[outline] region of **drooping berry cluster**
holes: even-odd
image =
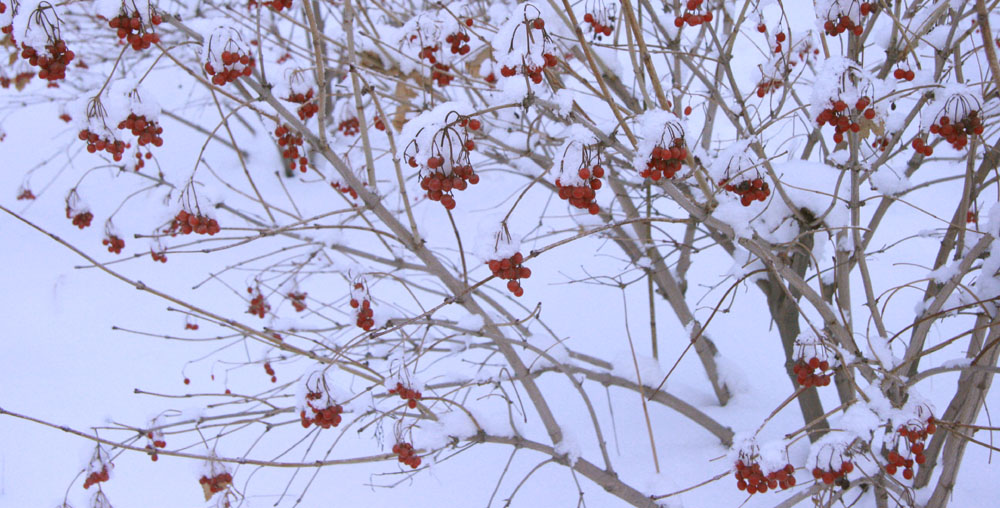
[[[307,293],[305,292],[299,292],[293,291],[288,294],[288,297],[291,301],[292,305],[296,312],[300,312],[304,311],[307,307],[305,300]]]
[[[154,262],[158,261],[162,263],[167,263],[167,257],[164,251],[158,252],[151,249],[150,252],[152,258]],[[193,325],[196,326],[198,325]],[[198,328],[193,328],[196,329]]]
[[[120,254],[125,245],[124,240],[117,236],[112,234],[102,240],[102,245],[108,246],[108,252]]]
[[[352,297],[349,303],[352,308],[357,310],[356,320],[355,322],[358,327],[368,332],[374,326],[373,315],[373,311],[371,305],[365,286],[362,282],[358,282],[353,285]]]
[[[357,135],[360,131],[360,124],[358,118],[349,118],[341,121],[338,125],[337,129],[345,136],[353,136]]]
[[[82,129],[78,136],[79,139],[87,142],[86,150],[90,153],[95,153],[99,151],[105,151],[112,156],[114,161],[121,161],[124,152],[128,145],[122,141],[106,135],[100,135],[87,129]]]
[[[26,44],[22,44],[21,57],[28,61],[30,65],[39,67],[38,77],[53,82],[65,78],[65,73],[66,69],[75,56],[74,52],[68,49],[65,42],[60,39],[48,42],[44,48],[47,54],[41,54],[34,48]]]
[[[869,121],[876,117],[876,112],[871,106],[873,101],[868,96],[861,96],[854,105],[855,114],[853,116],[847,103],[839,99],[830,101],[830,105],[819,114],[816,120],[820,128],[827,123],[836,129],[832,139],[836,143],[844,142],[844,132],[859,132],[861,127],[858,121],[862,116]]]
[[[216,220],[200,214],[194,214],[182,209],[175,217],[172,221],[166,232],[172,235],[179,233],[184,235],[192,233],[213,235],[219,232],[220,228]]]
[[[460,31],[447,35],[445,40],[450,46],[449,50],[453,54],[463,55],[468,54],[471,48],[468,43],[471,39],[467,32],[460,30]],[[472,20],[467,19],[468,26],[471,26]]]
[[[761,468],[759,463],[751,460],[745,461],[741,458],[737,461],[735,476],[737,480],[737,488],[750,494],[765,493],[769,490],[787,489],[795,486],[794,467],[789,464],[782,468],[765,474]]]
[[[251,298],[247,312],[253,315],[256,315],[260,318],[264,318],[266,313],[270,311],[270,306],[266,301],[259,288],[253,288],[247,287],[247,293],[251,295]],[[269,364],[266,369],[270,369]]]
[[[688,153],[683,137],[676,137],[669,143],[669,147],[659,144],[653,148],[652,154],[650,159],[647,163],[646,169],[642,170],[640,175],[645,178],[649,178],[654,181],[658,181],[661,179],[670,179],[679,171],[687,158]]]
[[[497,260],[489,260],[488,265],[494,276],[507,281],[507,289],[517,297],[522,296],[524,291],[520,284],[520,279],[526,279],[531,277],[531,269],[523,266],[523,255],[518,251],[514,255],[508,258]]]
[[[896,438],[892,448],[898,448],[901,440],[904,448],[905,457],[894,449],[890,451],[887,457],[888,463],[885,467],[886,472],[891,475],[895,475],[898,470],[902,467],[902,477],[908,480],[914,477],[914,464],[921,465],[926,462],[925,449],[926,438],[937,430],[934,417],[930,416],[926,420],[914,419],[898,427],[896,431]]]
[[[686,24],[689,26],[697,26],[706,23],[711,22],[714,18],[712,11],[706,8],[702,8],[704,0],[687,0],[685,4],[686,9],[683,14],[676,16],[674,20],[675,27],[681,28]]]
[[[313,116],[320,109],[317,103],[312,100],[314,97],[314,90],[310,87],[305,94],[301,93],[292,93],[286,100],[290,102],[300,104],[300,105],[297,109],[297,113],[301,120],[305,121]]]
[[[190,322],[186,322],[185,325],[185,330],[191,330],[195,331],[199,329],[199,325],[196,323]]]
[[[436,43],[422,46],[418,52],[418,59],[422,60],[426,60],[431,67],[431,79],[442,87],[447,86],[454,77],[450,71],[452,66],[439,62],[436,53],[440,51],[440,44]],[[465,36],[456,39],[455,34],[451,34],[446,37],[447,41],[452,47],[452,53],[460,53],[463,47],[462,43],[467,42],[467,35],[462,32],[458,32]],[[410,41],[416,41],[419,37],[416,35],[410,35]],[[464,47],[468,48],[467,44]]]
[[[222,52],[220,56],[222,65],[220,69],[216,69],[212,62],[206,62],[204,68],[207,74],[211,76],[211,82],[216,85],[221,86],[237,80],[240,76],[250,76],[255,66],[255,61],[249,54],[238,51],[227,51]]]
[[[343,410],[342,405],[330,403],[327,407],[318,408],[313,405],[313,401],[318,401],[324,398],[323,394],[319,392],[309,392],[306,395],[307,404],[314,416],[308,416],[306,410],[301,410],[300,415],[301,421],[303,428],[307,428],[311,425],[315,425],[321,428],[326,429],[337,426],[341,423]]]
[[[817,387],[829,385],[831,379],[832,371],[828,362],[812,356],[808,361],[798,360],[793,367],[793,371],[796,374],[798,383],[804,387]]]
[[[579,209],[587,210],[592,215],[599,213],[599,205],[593,201],[597,192],[602,186],[601,178],[605,177],[605,170],[600,164],[598,151],[587,146],[583,146],[578,167],[575,163],[570,167],[563,167],[555,182],[560,199],[568,200],[571,205]],[[560,165],[566,164],[565,159]]]
[[[16,200],[33,200],[37,198],[30,189],[23,188],[17,196]]]
[[[613,30],[613,23],[615,19],[614,15],[606,16],[602,16],[602,13],[595,14],[590,12],[584,13],[584,22],[590,24],[593,30],[598,37],[602,36],[610,36]]]
[[[742,206],[748,207],[755,201],[765,201],[770,194],[769,184],[760,177],[750,179],[745,179],[735,183],[731,180],[724,179],[718,183],[727,192],[732,192],[739,196]]]
[[[303,138],[301,134],[292,130],[289,125],[285,124],[277,127],[274,132],[278,139],[277,142],[282,149],[282,157],[290,160],[290,166],[293,170],[298,166],[301,172],[306,172],[308,168],[308,158],[301,154],[298,147],[303,145]]]
[[[116,29],[118,38],[123,39],[135,50],[138,51],[151,47],[151,45],[159,42],[159,35],[149,30],[145,30],[140,15],[138,11],[133,11],[131,15],[122,12],[117,16],[109,20],[108,24],[110,28]],[[150,22],[152,26],[157,26],[163,21],[160,15],[154,13],[151,17]]]
[[[943,138],[956,150],[963,150],[968,143],[969,136],[977,136],[982,135],[984,129],[979,116],[979,112],[975,110],[971,110],[960,120],[954,121],[946,115],[942,115],[935,123],[930,126],[929,130],[931,134],[936,134]]]
[[[227,472],[223,472],[210,477],[204,475],[199,479],[199,483],[201,484],[207,499],[212,497],[216,493],[226,490],[232,482],[233,479],[231,474]]]
[[[393,445],[392,452],[398,455],[398,461],[409,466],[414,469],[420,466],[421,462],[421,458],[415,455],[414,449],[411,444],[404,442]]]
[[[352,187],[335,181],[331,183],[331,187],[343,193],[349,195],[353,200],[358,198],[357,190],[356,192]]]
[[[850,5],[839,5],[842,3],[848,3],[846,0],[842,0],[833,5],[824,24],[824,29],[827,35],[831,36],[835,36],[847,31],[856,36],[860,36],[864,33],[863,18],[871,13],[873,9],[873,5],[866,0],[858,4],[858,0],[848,0]]]
[[[541,17],[529,18],[526,14],[522,25],[526,31],[536,30],[540,32],[539,36],[528,36],[529,45],[534,41],[543,45],[542,57],[543,61],[541,65],[528,61],[527,58],[522,58],[522,64],[512,66],[503,65],[500,72],[503,77],[512,77],[518,74],[526,75],[534,84],[540,84],[543,79],[543,72],[545,68],[554,67],[558,64],[558,60],[548,47],[550,38],[545,28],[545,22]]]
[[[109,480],[109,474],[107,466],[103,466],[101,470],[92,472],[87,476],[83,485],[84,489],[89,489],[90,486],[98,483],[105,482]]]
[[[401,382],[397,382],[396,387],[389,390],[389,394],[398,394],[400,398],[407,401],[407,405],[411,410],[417,407],[417,401],[422,399],[422,395],[421,392],[405,387]]]
[[[469,184],[476,185],[480,179],[471,165],[470,154],[477,146],[472,137],[473,133],[481,128],[481,121],[459,115],[453,120],[448,122],[433,136],[430,147],[431,153],[423,164],[429,171],[426,175],[422,174],[420,180],[421,189],[427,192],[427,198],[432,201],[438,201],[448,210],[454,209],[456,205],[453,192],[465,190]],[[417,151],[415,142],[410,144],[404,154],[411,167],[422,167],[416,155],[410,155],[411,151]],[[451,158],[446,160],[444,154]]]
[[[157,450],[165,448],[166,444],[162,431],[156,430],[154,431],[147,431],[146,436],[148,442],[145,448],[149,454],[152,461],[157,461],[158,457]]]
[[[72,224],[80,229],[83,229],[90,226],[94,215],[90,211],[84,210],[75,210],[68,206],[66,207],[66,217],[72,220]]]
[[[276,376],[275,371],[269,362],[265,362],[263,366],[266,374],[270,376],[271,383],[275,383],[277,380]]]
[[[147,119],[144,115],[137,115],[131,112],[128,117],[118,125],[118,129],[129,129],[133,135],[137,137],[139,146],[144,146],[148,144],[152,144],[157,147],[162,146],[163,140],[160,136],[164,130],[156,121]]]
[[[782,87],[784,82],[779,78],[763,78],[757,85],[756,94],[759,98],[764,98],[768,93],[773,93]]]

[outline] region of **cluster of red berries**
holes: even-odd
[[[312,401],[321,399],[324,396],[318,392],[310,392],[306,394],[307,403],[314,416],[309,417],[304,409],[300,413],[301,422],[304,429],[314,424],[320,428],[327,429],[338,426],[341,422],[343,409],[341,405],[331,405],[323,409],[319,409],[313,406]]]
[[[266,301],[258,289],[251,288],[247,287],[247,292],[252,295],[247,312],[253,315],[256,315],[260,318],[264,318],[266,313],[270,311],[270,306]],[[268,363],[266,370],[270,370],[270,367]]]
[[[853,19],[847,14],[842,14],[827,20],[824,24],[824,29],[827,35],[835,36],[848,30],[856,36],[862,35],[864,31],[863,25],[855,23]],[[867,0],[860,4],[859,10],[861,17],[867,16],[872,12],[873,6]]]
[[[507,289],[517,297],[522,296],[524,291],[520,284],[520,279],[526,279],[531,277],[531,269],[523,266],[523,256],[519,251],[512,256],[508,258],[499,260],[489,260],[488,265],[494,276],[504,280],[508,280]]]
[[[290,160],[290,166],[293,171],[297,163],[301,172],[306,172],[308,167],[308,159],[298,151],[303,142],[302,134],[292,131],[288,124],[277,126],[274,133],[278,138],[277,144],[282,148],[282,157]]]
[[[806,361],[798,360],[792,369],[796,374],[798,383],[804,387],[817,387],[829,385],[832,372],[828,361],[813,357]]]
[[[888,137],[880,137],[875,139],[872,143],[872,147],[879,150],[883,152],[888,148],[889,142]]]
[[[21,56],[28,61],[30,65],[39,67],[38,77],[53,82],[57,80],[65,78],[65,70],[74,57],[74,51],[68,50],[64,41],[60,39],[50,43],[45,46],[45,50],[49,55],[39,55],[37,51],[32,47],[26,44],[22,44]]]
[[[860,131],[860,124],[851,118],[851,114],[848,104],[842,100],[830,100],[830,106],[824,109],[816,119],[817,123],[821,127],[825,124],[829,124],[835,128],[833,139],[835,143],[840,143],[844,141],[844,133],[848,131],[856,133]],[[870,107],[872,103],[871,99],[867,96],[863,96],[856,101],[854,108],[859,115],[871,121],[876,115],[875,110]]]
[[[366,331],[368,331],[374,326],[373,315],[373,311],[371,308],[371,302],[364,296],[360,302],[357,298],[352,298],[349,303],[353,309],[358,309],[356,320],[356,325]],[[364,286],[361,282],[354,284],[354,289],[360,291],[364,291]]]
[[[335,189],[345,194],[350,195],[352,199],[357,199],[358,195],[356,191],[351,187],[346,185],[342,185],[337,182],[331,182],[331,186]]]
[[[124,240],[119,237],[115,235],[111,235],[102,240],[102,244],[108,247],[108,252],[120,254],[125,245]]]
[[[117,30],[117,35],[119,39],[125,39],[132,48],[137,51],[149,48],[152,44],[160,42],[159,35],[152,32],[141,33],[143,27],[139,12],[135,10],[130,17],[127,13],[122,13],[108,21],[109,27]],[[162,21],[162,17],[157,14],[153,14],[150,21],[153,26],[159,25]]]
[[[277,12],[280,12],[284,9],[291,9],[292,5],[292,0],[270,0],[262,2],[262,5],[268,7]],[[251,0],[249,5],[252,7],[256,5],[256,1]]]
[[[723,179],[718,183],[727,192],[731,192],[739,195],[742,206],[747,207],[755,201],[765,201],[770,194],[769,184],[759,177],[751,179],[745,179],[736,184],[732,183],[732,179]]]
[[[393,453],[397,454],[399,462],[410,466],[411,468],[416,469],[421,463],[421,458],[415,455],[412,445],[404,442],[395,444],[392,449]]]
[[[712,21],[714,17],[712,12],[706,8],[702,14],[701,10],[704,0],[687,0],[685,6],[686,8],[684,14],[675,17],[674,22],[675,27],[680,28],[686,24],[689,26],[695,26]]]
[[[389,394],[398,394],[400,398],[407,401],[407,405],[411,410],[417,407],[417,400],[421,400],[422,396],[421,392],[413,390],[404,386],[401,382],[397,382],[396,387],[389,390]]]
[[[786,39],[787,35],[783,32],[779,32],[775,34],[775,44],[773,52],[776,54],[782,53],[782,44]]]
[[[89,489],[90,486],[101,482],[105,482],[109,480],[109,473],[106,466],[103,466],[100,472],[91,472],[87,477],[83,485],[84,489]]]
[[[444,157],[431,157],[426,165],[434,171],[422,177],[420,184],[421,188],[426,191],[428,199],[441,202],[442,206],[449,210],[454,209],[457,204],[451,191],[456,190],[461,191],[466,189],[469,184],[477,184],[480,178],[469,165],[454,166],[450,175],[446,175],[440,169],[444,163]]]
[[[927,157],[931,156],[933,153],[933,148],[931,145],[927,145],[923,138],[919,137],[915,137],[911,143],[912,148],[919,153]]]
[[[360,124],[358,118],[351,118],[342,121],[339,123],[337,129],[345,136],[353,136],[358,134],[360,130]]]
[[[584,22],[591,24],[593,29],[596,34],[601,35],[610,36],[612,32],[613,26],[602,24],[594,14],[587,12],[584,16]],[[613,22],[615,18],[611,17],[609,21]]]
[[[757,462],[752,461],[748,465],[741,459],[736,462],[735,476],[737,480],[737,488],[750,494],[765,493],[769,490],[786,489],[795,486],[794,467],[788,464],[783,468],[765,475]]]
[[[821,481],[827,485],[831,485],[838,481],[854,470],[854,466],[852,462],[848,461],[843,461],[838,470],[824,470],[818,467],[815,467],[812,472],[814,478]]]
[[[972,110],[962,119],[954,122],[946,115],[941,116],[936,123],[932,124],[929,129],[931,134],[937,134],[944,138],[956,150],[963,150],[967,144],[970,135],[982,135],[984,129],[977,110]]]
[[[144,146],[150,143],[157,147],[162,146],[163,140],[160,136],[164,129],[155,122],[157,121],[149,120],[143,115],[137,115],[131,112],[128,117],[118,125],[118,129],[129,129],[133,135],[137,137],[139,146]]]
[[[152,258],[154,262],[158,261],[162,263],[167,263],[167,257],[165,252],[157,252],[151,249],[150,252]]]
[[[179,233],[186,235],[192,233],[213,235],[219,232],[220,228],[216,220],[199,214],[198,215],[190,213],[182,209],[175,217],[172,221],[170,226],[166,232],[172,235]]]
[[[899,80],[912,81],[915,79],[915,72],[912,70],[905,70],[901,68],[896,68],[893,73],[894,78]]]
[[[204,475],[199,480],[199,481],[206,493],[206,496],[210,496],[223,491],[231,484],[233,479],[230,473],[224,472],[216,475],[210,478]]]
[[[459,31],[446,36],[445,41],[450,44],[450,52],[453,54],[464,55],[470,52],[470,47],[467,43],[471,40],[469,36],[465,31]],[[472,19],[468,19],[467,23],[471,26]]]
[[[105,151],[112,155],[114,161],[121,161],[124,151],[129,146],[117,139],[109,139],[92,132],[88,128],[80,131],[78,138],[88,143],[86,148],[89,153],[95,153],[99,151]]]
[[[450,72],[451,67],[437,61],[435,54],[440,49],[440,45],[436,44],[432,46],[425,46],[419,51],[418,55],[419,59],[426,60],[431,66],[431,79],[436,82],[441,87],[447,86],[454,77]],[[456,44],[455,34],[447,36],[453,38],[448,42],[452,44],[453,53],[455,53],[454,49]],[[463,40],[459,39],[457,44],[461,45]],[[413,35],[410,40],[415,40],[417,36]],[[458,51],[462,51],[460,46]],[[468,36],[465,34],[466,41]]]
[[[30,189],[23,189],[18,195],[16,199],[19,200],[33,200],[37,198]]]
[[[198,330],[200,326],[196,323],[187,322],[186,324],[185,322],[185,330]]]
[[[386,126],[381,117],[376,117],[374,120],[374,126],[377,130],[384,131],[386,130]]]
[[[578,175],[584,182],[579,185],[562,185],[560,179],[557,179],[555,183],[558,189],[558,195],[561,199],[568,200],[571,205],[579,209],[586,209],[590,214],[595,215],[599,212],[599,206],[593,201],[596,195],[596,191],[602,187],[602,181],[599,179],[604,176],[605,172],[603,168],[600,164],[596,164],[591,168],[584,167],[578,170]]]
[[[166,443],[161,433],[157,432],[154,436],[154,431],[148,431],[147,438],[152,442],[144,447],[148,452],[152,461],[157,461],[158,459],[157,449],[161,449],[166,447]]]
[[[369,299],[364,299],[360,302],[353,298],[350,303],[352,308],[359,309],[356,318],[356,325],[366,331],[368,331],[374,326],[373,315],[373,311],[371,308]]]
[[[80,229],[83,229],[90,226],[94,215],[88,211],[80,211],[74,212],[70,207],[66,207],[66,217],[72,220],[72,224]]]
[[[470,152],[476,148],[476,143],[471,137],[471,131],[478,131],[481,127],[481,122],[476,119],[463,118],[457,122],[457,128],[449,126],[441,129],[442,140],[440,146],[445,144],[444,138],[454,141],[454,145],[449,141],[448,145],[461,147],[461,151],[453,162],[465,160],[466,164],[452,164],[450,172],[446,172],[446,159],[440,155],[428,157],[426,164],[430,171],[427,175],[423,175],[420,182],[421,189],[427,192],[428,199],[439,202],[448,210],[454,209],[456,205],[453,194],[454,190],[464,191],[469,184],[475,185],[479,182],[480,178],[468,162]],[[410,156],[408,163],[411,167],[419,167],[416,156]]]
[[[205,63],[204,69],[212,78],[211,80],[213,84],[221,86],[234,81],[242,76],[250,76],[255,65],[255,60],[248,55],[239,52],[223,51],[221,57],[223,68],[217,71],[214,67],[211,62]]]
[[[301,120],[305,121],[313,116],[318,111],[319,107],[316,103],[312,101],[314,95],[314,91],[311,87],[305,94],[299,93],[292,93],[286,100],[290,102],[300,104],[300,105],[297,109],[297,113]]]
[[[501,75],[505,77],[510,77],[515,76],[519,72],[529,77],[533,83],[538,84],[542,83],[542,71],[548,67],[555,67],[558,63],[558,59],[553,55],[549,53],[543,54],[544,62],[544,66],[524,65],[512,67],[505,65],[501,68]]]
[[[902,476],[908,480],[914,477],[913,464],[922,465],[927,461],[924,452],[926,439],[936,431],[935,419],[931,415],[925,423],[907,424],[901,425],[897,430],[898,436],[906,439],[907,453],[913,457],[905,458],[894,450],[889,452],[887,459],[889,463],[885,467],[886,472],[891,475],[895,475],[899,468],[903,468]]]
[[[654,181],[659,181],[661,178],[670,179],[679,171],[687,156],[688,152],[685,146],[685,140],[681,137],[676,137],[669,148],[657,145],[653,150],[651,157],[647,164],[647,168],[641,171],[640,175],[645,178],[650,178]]]
[[[776,91],[783,86],[783,80],[776,78],[765,78],[757,84],[756,95],[761,98],[768,94]]]
[[[269,362],[265,362],[263,366],[267,375],[269,375],[272,383],[276,383],[276,377],[275,372],[273,368],[270,364]]]
[[[288,296],[291,301],[292,305],[296,312],[300,312],[304,311],[307,307],[305,300],[307,293],[305,292],[293,292],[288,293]]]

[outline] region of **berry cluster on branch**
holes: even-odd
[[[343,409],[341,405],[330,403],[325,407],[319,408],[314,406],[313,402],[324,399],[323,393],[317,392],[310,392],[306,394],[306,400],[308,408],[312,412],[312,416],[308,416],[305,409],[300,412],[301,423],[303,428],[307,428],[311,425],[315,425],[323,429],[327,429],[338,426],[342,420]]]
[[[703,8],[704,0],[687,0],[685,4],[685,9],[684,13],[675,17],[674,22],[674,27],[681,28],[686,25],[691,27],[711,22],[714,18],[712,11],[707,8]]]
[[[214,235],[220,231],[220,227],[215,219],[199,214],[194,214],[182,209],[175,217],[165,232],[173,236],[179,233],[185,235],[190,233]]]
[[[523,260],[523,256],[520,252],[516,252],[512,257],[496,260],[491,260],[487,263],[493,275],[501,279],[508,281],[506,286],[509,291],[518,297],[522,296],[524,291],[520,284],[520,279],[525,279],[530,278],[532,272],[529,268],[522,266]]]
[[[407,405],[411,410],[417,407],[417,401],[422,399],[422,393],[404,386],[401,382],[397,382],[396,387],[389,390],[389,395],[396,394],[402,399],[407,401]]]
[[[683,137],[676,137],[669,143],[669,147],[660,145],[654,147],[646,168],[639,173],[643,178],[649,178],[653,181],[658,181],[661,179],[670,179],[680,170],[686,159],[688,151]]]
[[[160,39],[158,34],[149,30],[145,30],[140,15],[138,11],[133,11],[131,15],[123,12],[108,21],[109,27],[115,29],[119,39],[124,40],[136,51],[147,49],[153,44],[159,43]],[[162,21],[161,16],[154,13],[150,19],[151,26],[158,26]]]
[[[392,452],[398,455],[398,461],[409,466],[413,469],[415,469],[421,465],[421,458],[415,454],[414,450],[411,444],[404,442],[393,445]]]

